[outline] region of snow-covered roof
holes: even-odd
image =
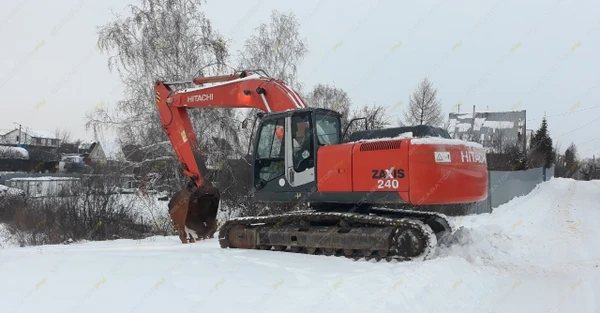
[[[105,140],[100,140],[99,143],[101,148],[104,153],[107,160],[123,160],[125,159],[124,155],[125,155],[121,147],[121,144],[117,142],[113,141]]]
[[[55,132],[43,130],[34,129],[27,127],[22,127],[21,132],[26,134],[31,137],[41,138],[54,139],[58,139]],[[14,131],[18,131],[20,129],[17,127],[13,128],[6,128],[0,129],[0,136],[3,136],[9,133]]]
[[[50,131],[40,130],[33,129],[29,128],[28,127],[25,131],[29,136],[34,137],[41,138],[54,139],[58,139],[55,133]]]
[[[0,129],[0,136],[1,136],[5,135],[14,130],[16,129],[14,128],[8,128],[4,129]],[[19,129],[17,128],[16,128],[17,130]]]
[[[79,150],[88,150],[94,142],[92,141],[82,141],[78,147]]]

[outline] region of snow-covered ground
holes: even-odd
[[[443,249],[431,260],[423,262],[397,263],[354,261],[343,258],[301,255],[283,252],[221,249],[215,239],[183,246],[176,237],[155,237],[140,241],[124,240],[57,246],[0,249],[0,312],[145,312],[411,312],[600,312],[600,200],[600,181],[583,182],[564,179],[553,179],[542,184],[527,196],[518,198],[498,208],[492,214],[452,218],[452,225],[463,228],[456,232],[454,245]]]

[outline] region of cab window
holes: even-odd
[[[282,117],[281,119],[266,121],[262,126],[260,131],[258,140],[255,164],[255,179],[261,181],[268,182],[280,176],[284,175],[284,170],[285,166],[284,161],[284,146],[284,137],[282,136],[284,127],[284,120]]]
[[[339,118],[330,115],[322,114],[318,114],[316,117],[316,127],[318,142],[319,145],[327,145],[338,144],[340,141],[340,124]]]

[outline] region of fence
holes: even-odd
[[[554,166],[548,169],[544,168],[537,168],[521,171],[489,171],[488,180],[488,199],[477,203],[470,208],[468,214],[472,214],[491,213],[493,209],[505,203],[509,202],[513,198],[525,195],[529,193],[540,183],[551,179],[554,175]]]

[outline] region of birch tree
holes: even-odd
[[[170,143],[164,132],[153,95],[154,80],[189,80],[194,77],[200,77],[221,74],[227,70],[225,65],[229,57],[228,45],[224,38],[214,29],[210,21],[202,11],[203,0],[140,0],[137,4],[127,5],[128,13],[126,17],[116,16],[114,20],[100,27],[98,33],[98,47],[104,53],[108,54],[108,68],[119,75],[124,92],[121,100],[117,102],[113,113],[101,107],[89,114],[87,128],[93,130],[97,137],[101,131],[115,130],[122,144],[138,145],[146,149],[151,149],[154,154],[170,156],[170,161],[161,163],[168,170],[163,175],[175,175],[180,182],[182,177]],[[238,124],[233,122],[231,110],[198,110],[189,110],[192,123],[197,134],[205,134],[198,137],[200,147],[206,145],[212,134],[219,133],[233,141],[237,139]]]
[[[302,85],[298,80],[297,75],[300,64],[309,53],[307,46],[306,40],[300,36],[299,29],[300,25],[296,17],[293,13],[282,13],[273,9],[271,16],[270,24],[261,23],[259,27],[255,29],[255,33],[245,41],[243,48],[240,52],[239,67],[242,69],[260,69],[264,70],[271,76],[285,82],[286,84],[300,92],[302,89]]]
[[[351,101],[349,96],[343,89],[325,84],[317,84],[304,98],[308,105],[308,106],[333,110],[342,113],[341,124],[342,130],[344,130],[350,121],[351,105]]]

